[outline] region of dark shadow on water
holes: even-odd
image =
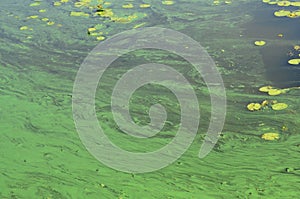
[[[295,57],[288,55],[288,51],[292,52],[290,46],[268,45],[262,49],[262,53],[264,64],[266,68],[266,78],[274,83],[273,85],[280,88],[291,87],[300,86],[300,66],[295,66],[288,64],[288,60]]]
[[[244,35],[255,40],[257,39],[272,40],[276,39],[284,41],[285,40],[294,40],[300,41],[300,26],[300,18],[275,17],[273,13],[277,10],[282,9],[282,8],[275,6],[267,5],[263,5],[257,9],[254,13],[255,18],[250,22],[243,26],[244,30]],[[261,48],[261,52],[263,57],[264,64],[266,69],[266,76],[267,80],[272,81],[274,86],[284,88],[282,87],[287,87],[300,86],[300,66],[293,66],[288,64],[288,60],[292,58],[297,58],[299,52],[293,52],[293,46],[289,45],[275,45],[269,42],[268,45]],[[278,34],[283,34],[282,38],[278,37]],[[295,46],[300,44],[295,41]],[[289,6],[288,10],[293,10]]]

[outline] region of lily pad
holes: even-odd
[[[273,104],[272,107],[273,110],[282,110],[287,108],[289,106],[287,104],[283,103],[275,103],[277,104]]]
[[[275,140],[280,138],[279,133],[276,133],[271,132],[267,133],[264,133],[261,137],[262,139],[272,141],[270,140]]]
[[[257,40],[259,41],[255,41],[254,44],[257,46],[263,46],[267,43],[266,42],[262,40]]]
[[[300,64],[300,59],[292,59],[287,62],[292,65],[296,65]]]

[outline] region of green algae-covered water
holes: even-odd
[[[299,131],[300,79],[299,65],[288,61],[299,57],[299,20],[295,1],[262,1],[247,0],[233,1],[182,0],[166,1],[134,0],[123,1],[71,0],[52,1],[48,0],[32,1],[1,0],[0,33],[1,37],[0,56],[0,135],[1,157],[0,198],[109,198],[267,198],[298,198],[300,193],[300,135]],[[95,46],[126,30],[140,29],[148,27],[168,28],[182,33],[200,43],[213,60],[222,78],[226,92],[226,119],[222,131],[212,151],[203,158],[197,157],[209,125],[212,105],[210,98],[211,94],[203,78],[187,61],[172,53],[155,49],[140,49],[121,56],[111,64],[104,74],[95,94],[95,109],[98,121],[111,141],[122,149],[135,153],[142,153],[154,151],[165,146],[175,138],[181,122],[179,102],[174,94],[166,87],[152,84],[142,86],[134,92],[129,102],[130,114],[135,124],[142,126],[151,123],[149,107],[158,103],[163,106],[168,114],[163,127],[159,133],[147,139],[130,136],[122,131],[114,120],[111,108],[111,98],[114,86],[126,71],[137,65],[148,63],[156,63],[168,65],[180,72],[189,82],[194,90],[199,103],[200,117],[196,136],[188,149],[177,159],[166,166],[150,172],[123,172],[97,160],[81,140],[75,125],[72,110],[73,87],[77,72],[84,60]],[[278,10],[290,11],[280,16],[273,15]],[[265,45],[254,45],[255,41],[264,41]],[[162,156],[154,161],[159,162],[167,157]],[[127,165],[126,161],[117,164]],[[187,88],[178,88],[181,92]]]

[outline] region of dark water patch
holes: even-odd
[[[274,39],[278,38],[277,34],[282,34],[284,35],[282,39],[295,40],[299,40],[300,36],[299,32],[300,30],[299,21],[300,23],[300,18],[277,17],[274,16],[274,12],[282,8],[275,6],[268,5],[264,5],[257,8],[253,13],[254,19],[251,21],[243,25],[244,30],[243,35],[247,37],[255,38]],[[294,10],[296,9],[289,8],[287,10]]]
[[[261,51],[265,67],[266,67],[266,78],[271,81],[272,81],[274,86],[281,88],[290,87],[300,86],[300,67],[298,66],[293,66],[289,64],[288,65],[288,60],[292,58],[291,53],[293,53],[290,46],[274,45],[269,45],[265,47]]]
[[[300,28],[299,24],[300,18],[275,17],[273,13],[277,10],[282,9],[281,7],[264,4],[258,7],[253,13],[254,19],[250,22],[243,25],[244,30],[243,35],[250,38],[254,40],[262,39],[268,42],[267,46],[263,47],[261,51],[266,72],[265,76],[267,80],[272,82],[274,86],[282,88],[287,87],[300,86],[300,72],[299,67],[292,66],[288,64],[288,60],[295,57],[299,53],[293,52],[292,46],[288,45],[289,44],[283,45],[273,44],[267,40],[281,40],[282,42],[290,40],[300,40]],[[282,38],[277,35],[282,33],[283,37]],[[288,10],[296,10],[289,7]]]

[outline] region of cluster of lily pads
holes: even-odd
[[[51,5],[57,7],[67,3],[72,5],[78,10],[70,11],[68,16],[75,17],[99,17],[107,19],[112,22],[117,23],[129,23],[147,16],[147,13],[135,12],[131,14],[126,13],[126,15],[121,17],[115,14],[111,7],[112,3],[101,0],[80,0],[76,1],[62,0],[51,1]],[[103,40],[107,37],[104,36],[103,29],[105,26],[102,24],[98,24],[91,27],[87,27],[87,33],[89,36],[93,36],[99,41]],[[136,8],[141,9],[146,9],[151,7],[151,4],[147,3],[140,3],[134,4],[134,2],[124,2],[124,4],[120,5],[121,8],[128,9]],[[42,17],[42,18],[38,15],[27,16],[27,19],[35,19],[40,20],[44,22],[48,25],[51,26],[55,24],[55,22],[46,17]],[[29,4],[29,6],[38,8],[42,5],[42,1],[38,0],[33,0],[33,2]],[[167,6],[175,4],[175,0],[162,0],[161,3],[163,5],[167,5]],[[33,29],[25,25],[18,28],[23,31],[29,30],[33,30]],[[143,26],[147,23],[143,22],[143,23],[137,24],[132,28],[138,28]],[[38,12],[41,13],[45,13],[48,11],[45,9],[39,9]],[[60,23],[56,25],[61,26]]]
[[[257,111],[262,109],[271,108],[274,110],[282,110],[287,108],[288,106],[288,105],[284,103],[280,103],[276,100],[264,100],[263,102],[259,103],[253,103],[255,102],[250,103],[247,105],[247,109],[250,111]],[[283,93],[285,93],[290,89],[281,89],[275,88],[271,86],[264,86],[260,88],[259,89],[260,92],[268,93],[268,95],[272,96],[279,95]]]
[[[274,15],[277,17],[282,17],[295,18],[300,17],[300,9],[297,9],[300,8],[300,2],[285,1],[281,1],[263,0],[261,1],[263,2],[270,5],[276,5],[282,7],[286,7],[284,8],[291,7],[292,9],[296,9],[295,8],[298,10],[293,10],[283,9],[283,8],[274,12]]]
[[[37,20],[39,20],[46,23],[47,25],[51,26],[55,24],[55,22],[51,20],[47,17],[41,17],[38,15],[31,15],[26,18],[28,20],[34,19]],[[61,0],[59,1],[55,1],[52,3],[54,7],[55,6],[59,6],[61,5],[69,2],[69,0]],[[30,7],[39,7],[41,5],[41,1],[39,1],[35,0],[34,2],[29,4]],[[34,29],[25,25],[18,28],[22,31],[28,30],[32,30]],[[41,13],[45,13],[48,11],[45,9],[39,9],[38,12]],[[57,26],[61,26],[61,24],[57,24]]]
[[[281,7],[287,7],[300,8],[300,1],[298,2],[285,1],[281,1],[275,0],[277,1],[266,0],[262,0],[262,2],[267,4],[280,6]],[[300,15],[300,9],[297,9],[292,11],[290,10],[281,9],[274,12],[274,15],[278,17],[287,17],[292,18],[299,17]],[[291,65],[299,65],[300,63],[300,45],[296,45],[293,47],[294,51],[298,52],[297,57],[298,58],[294,58],[287,61]],[[260,40],[254,41],[254,43],[257,46],[262,46],[266,45],[266,41]],[[280,37],[283,37],[283,34],[279,34],[276,36]],[[288,53],[293,55],[295,54],[293,53]]]
[[[267,4],[274,5],[281,7],[289,7],[293,9],[294,10],[291,10],[281,9],[274,12],[275,17],[284,17],[295,18],[300,16],[300,2],[281,1],[277,0],[262,0],[262,2]],[[279,102],[276,100],[263,100],[262,102],[258,103],[259,102],[254,102],[250,103],[246,106],[249,111],[257,111],[267,109],[271,109],[275,111],[279,111],[288,108],[288,105],[285,103]],[[279,95],[285,93],[291,89],[293,89],[294,88],[282,89],[275,88],[271,86],[264,86],[258,89],[260,90],[258,91],[266,93],[270,96],[274,96]],[[277,132],[270,132],[262,134],[261,138],[265,140],[276,140],[280,138],[280,134]],[[289,60],[288,63],[292,65],[296,65],[300,64],[300,46],[296,44],[293,48],[293,49],[296,53],[296,55],[299,50],[298,54],[299,58],[294,58]],[[263,46],[267,43],[263,40],[256,40],[258,41],[254,41],[254,45],[259,46]],[[283,125],[282,130],[282,131],[286,131],[288,127],[284,126]],[[283,37],[283,34],[278,34],[277,36],[281,38]],[[290,53],[294,56],[295,53]],[[295,88],[299,89],[299,87]]]
[[[90,10],[94,10],[93,16],[99,16],[103,18],[106,18],[113,22],[118,23],[129,23],[139,18],[141,18],[147,16],[145,13],[136,13],[129,15],[121,17],[117,16],[110,7],[108,6],[112,4],[109,2],[103,2],[102,0],[98,0],[98,4],[94,6],[90,6],[91,0],[82,0],[80,1],[75,3],[75,7],[89,7]],[[88,34],[92,36],[96,36],[97,40],[104,40],[105,38],[102,34],[102,32],[96,32],[96,30],[98,30],[101,25],[102,24],[98,25],[100,24],[94,26],[87,29]],[[147,3],[143,3],[136,5],[132,3],[126,3],[120,6],[125,9],[132,9],[137,7],[143,9],[150,8],[151,4]],[[70,13],[70,16],[84,16],[88,17],[89,15],[88,13],[80,12],[76,12],[74,11]],[[176,2],[172,0],[163,0],[161,3],[164,5],[172,5]],[[133,28],[139,28],[145,25],[147,23],[143,22],[134,26]]]
[[[251,111],[257,111],[263,109],[269,108],[270,107],[274,110],[282,110],[287,108],[289,106],[285,103],[280,103],[276,100],[265,100],[260,103],[253,103],[253,102],[248,104],[247,107],[248,110]]]
[[[263,100],[263,101],[259,103],[257,102],[252,102],[250,103],[246,106],[249,111],[257,111],[267,109],[271,109],[275,111],[279,111],[288,108],[288,105],[285,103],[279,102],[276,100]],[[279,95],[283,93],[285,93],[290,89],[281,89],[275,88],[271,86],[264,86],[260,88],[259,87],[259,91],[265,93],[266,93],[271,96]],[[269,133],[264,133],[261,137],[262,139],[267,140],[274,140],[279,139],[279,133],[275,132],[267,132]]]

